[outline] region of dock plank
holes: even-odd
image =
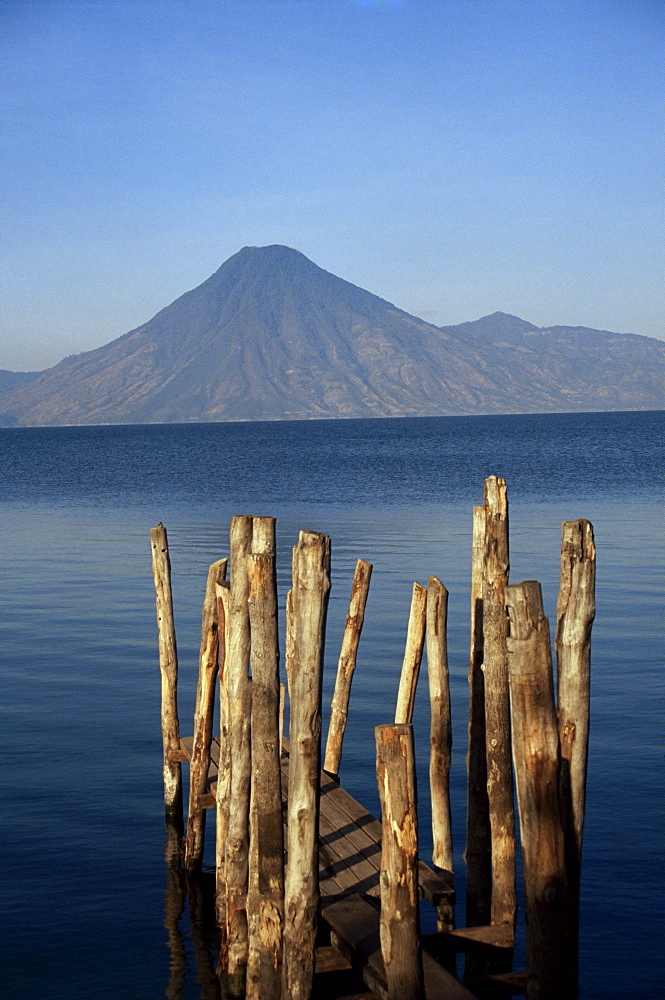
[[[338,952],[361,971],[366,984],[380,1000],[387,1000],[387,985],[379,938],[379,904],[382,825],[329,774],[321,772],[320,801],[320,913],[331,929],[331,939]],[[474,995],[450,973],[444,969],[424,947],[423,958],[426,1000],[475,1000]],[[444,899],[455,901],[451,873],[435,871],[419,861],[419,880],[421,895],[435,906]],[[212,742],[208,800],[214,806],[220,748],[218,739]],[[281,761],[283,802],[287,800],[289,760],[287,740]],[[182,737],[180,746],[187,759],[192,759],[193,737]]]
[[[389,1000],[387,986],[385,968],[381,952],[379,933],[379,909],[362,896],[350,894],[344,898],[328,905],[322,905],[322,915],[333,930],[336,947],[352,961],[360,959],[364,964],[363,973],[367,985],[383,1000]],[[423,949],[423,967],[426,1000],[476,1000],[473,994],[450,973],[437,963],[427,951]]]

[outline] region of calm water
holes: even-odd
[[[376,809],[373,726],[392,718],[412,584],[436,573],[449,588],[449,645],[454,722],[453,802],[459,897],[464,895],[463,869],[471,506],[481,501],[484,477],[495,472],[509,482],[512,580],[539,578],[549,615],[555,608],[561,521],[585,516],[593,522],[598,552],[597,613],[592,642],[592,722],[582,894],[581,996],[646,1000],[662,995],[663,857],[664,525],[665,412],[265,424],[0,430],[1,496],[0,710],[4,753],[0,779],[4,852],[0,987],[5,998],[175,1000],[213,996],[198,921],[185,907],[178,928],[186,963],[173,965],[164,923],[166,891],[155,613],[148,529],[162,519],[169,531],[181,673],[181,729],[190,731],[200,627],[200,607],[208,563],[226,554],[229,519],[234,512],[277,516],[282,601],[287,588],[291,548],[301,527],[325,531],[332,537],[333,587],[329,608],[325,699],[329,703],[355,559],[361,556],[375,564],[342,764],[342,780],[368,807]],[[420,772],[422,854],[431,849],[427,803],[428,697],[421,678],[415,720]]]

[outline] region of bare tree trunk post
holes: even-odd
[[[291,680],[293,671],[294,649],[293,596],[293,591],[289,590],[286,595],[285,608],[285,668],[287,679],[287,691],[290,701],[291,695]]]
[[[318,822],[320,765],[322,672],[327,608],[330,586],[330,540],[326,535],[301,530],[298,544],[293,551],[293,611],[294,657],[291,681],[290,757],[288,807],[288,860],[285,889],[285,919],[282,1000],[309,1000],[313,983],[315,943],[319,897],[318,878]]]
[[[425,641],[427,590],[418,583],[414,581],[410,610],[404,656],[398,692],[395,717],[395,724],[410,724],[413,716],[416,689]]]
[[[156,593],[156,610],[158,629],[159,655],[161,682],[161,721],[163,744],[163,773],[165,810],[167,818],[171,818],[182,836],[183,828],[183,803],[179,725],[177,703],[178,662],[171,585],[171,570],[166,529],[160,521],[158,526],[150,530],[153,574]]]
[[[342,752],[342,745],[347,721],[348,707],[353,676],[356,666],[357,651],[364,619],[364,615],[373,565],[358,559],[352,585],[350,601],[342,643],[331,710],[324,762],[324,770],[338,776]]]
[[[412,726],[408,724],[388,724],[375,727],[377,755],[377,781],[381,804],[382,824],[382,845],[380,883],[381,895],[380,938],[390,1000],[424,1000],[424,985],[418,907],[418,848],[415,763]]]
[[[199,662],[199,674],[195,707],[193,748],[190,766],[190,784],[189,809],[185,845],[185,867],[189,870],[201,869],[205,831],[205,809],[200,806],[200,797],[206,793],[210,763],[210,750],[212,739],[215,688],[218,671],[218,650],[219,646],[218,631],[216,585],[226,577],[227,560],[223,559],[212,564],[209,568],[202,612],[202,632]]]
[[[284,720],[286,697],[286,684],[280,683],[279,704],[279,737],[280,757],[283,747],[283,742]]]
[[[507,587],[506,596],[510,620],[510,632],[507,642],[510,670],[510,691],[513,726],[512,740],[519,810],[526,903],[527,1000],[574,1000],[577,996],[577,973],[575,957],[575,929],[572,923],[566,869],[565,848],[558,789],[559,741],[554,700],[548,622],[543,612],[540,585],[535,580]]]
[[[253,519],[249,516],[234,516],[231,521],[230,538],[231,595],[229,621],[229,654],[227,660],[231,773],[229,815],[225,863],[228,952],[227,990],[231,996],[241,996],[245,993],[248,950],[248,934],[246,900],[248,887],[249,819],[251,776],[251,747],[250,743],[251,691],[249,676],[250,646],[250,627],[248,603],[249,591],[247,558],[251,552]]]
[[[252,690],[252,836],[255,841],[250,847],[249,891],[247,904],[250,936],[247,1000],[271,997],[279,998],[282,961],[282,939],[284,916],[284,852],[280,769],[281,749],[279,729],[279,653],[277,619],[277,591],[275,561],[275,523],[273,518],[254,518],[252,554],[249,558],[249,610],[251,630]]]
[[[444,585],[432,575],[428,581],[426,616],[426,644],[431,713],[430,742],[430,781],[433,845],[432,861],[436,867],[453,872],[453,848],[449,780],[451,764],[452,736],[447,646],[447,615],[448,593]],[[454,908],[449,901],[437,906],[437,926],[439,931],[448,931],[455,927]]]
[[[557,699],[559,736],[561,753],[560,792],[565,835],[569,878],[576,928],[579,924],[579,897],[586,786],[590,705],[590,639],[595,610],[596,553],[592,525],[586,519],[563,523],[562,532],[560,586],[557,604],[557,622],[555,642],[557,665]]]
[[[516,899],[514,800],[511,754],[510,705],[507,659],[507,624],[505,597],[509,568],[508,525],[508,505],[505,480],[492,475],[485,482],[485,530],[483,592],[484,679],[488,799],[491,833],[492,883],[491,924],[515,924],[517,906]]]
[[[492,873],[491,868],[491,836],[487,782],[487,766],[483,661],[483,577],[485,525],[485,506],[474,506],[473,511],[469,695],[470,699],[469,712],[467,768],[468,789],[465,861],[467,869],[466,896],[466,926],[485,926],[491,922]],[[474,956],[469,952],[467,967]],[[467,974],[473,975],[472,968],[467,968]]]
[[[229,819],[231,770],[229,723],[228,677],[229,624],[230,612],[230,584],[226,581],[217,583],[216,590],[219,649],[219,733],[220,751],[216,798],[216,916],[220,935],[219,962],[220,968],[226,968],[228,960],[226,913],[226,891],[225,858]]]

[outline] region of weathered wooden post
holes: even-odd
[[[275,522],[273,518],[254,518],[252,552],[248,559],[249,591],[249,611],[251,630],[252,707],[251,755],[252,761],[251,832],[249,880],[249,891],[247,904],[250,934],[247,985],[247,1000],[280,996],[284,910],[283,837],[280,771],[281,748],[279,714],[280,691],[279,674],[279,649],[277,625],[277,591],[275,561]]]
[[[557,663],[557,699],[559,732],[562,760],[562,785],[565,803],[569,802],[571,807],[571,826],[573,831],[578,865],[581,854],[584,821],[590,702],[590,636],[595,613],[595,590],[596,554],[592,525],[588,520],[565,522],[562,527],[561,570],[560,586],[557,604],[557,624],[555,644]]]
[[[380,880],[381,894],[380,938],[390,1000],[423,1000],[424,986],[418,908],[418,847],[415,766],[412,725],[388,724],[375,727],[377,758],[377,781],[382,811],[382,844]]]
[[[285,668],[287,679],[287,690],[290,698],[291,692],[291,680],[293,671],[294,649],[294,623],[293,600],[293,591],[289,590],[286,595],[285,608]]]
[[[151,529],[152,568],[156,593],[156,609],[158,629],[159,656],[161,679],[161,721],[163,744],[163,771],[165,812],[183,833],[183,806],[182,785],[180,740],[177,701],[178,662],[171,585],[171,570],[166,529],[161,522],[156,528]]]
[[[217,923],[220,934],[219,966],[225,969],[228,963],[226,904],[225,854],[229,820],[231,773],[229,719],[228,678],[229,625],[230,611],[230,584],[225,581],[218,581],[216,585],[217,616],[219,643],[219,733],[220,751],[216,798],[216,905]]]
[[[483,629],[484,649],[483,656],[488,796],[491,837],[492,883],[491,924],[514,924],[517,910],[516,892],[514,817],[514,798],[511,755],[510,704],[507,658],[507,624],[505,597],[509,569],[508,504],[505,479],[490,475],[485,482],[485,523],[483,589]]]
[[[466,893],[466,926],[484,926],[490,924],[492,884],[491,857],[491,836],[487,782],[487,769],[483,659],[483,578],[485,523],[485,506],[474,506],[473,511],[471,586],[471,604],[468,749],[467,764],[468,786],[465,861],[467,870]],[[468,968],[469,975],[473,975],[474,969]]]
[[[572,915],[576,925],[575,943],[579,924],[579,898],[586,787],[590,706],[590,639],[595,610],[596,553],[592,526],[589,521],[582,519],[564,523],[562,527],[560,586],[557,604],[557,623],[555,639],[557,666],[557,694],[558,726],[561,756],[560,793],[566,848]]]
[[[395,716],[395,724],[410,724],[412,720],[416,690],[425,640],[427,589],[414,581],[410,610],[404,656],[399,685]]]
[[[426,614],[426,644],[431,713],[430,744],[430,779],[433,843],[433,864],[442,869],[453,871],[453,852],[449,781],[451,763],[452,735],[447,648],[447,616],[448,592],[438,578],[430,576],[428,582]]]
[[[506,599],[510,620],[510,631],[507,641],[510,675],[510,695],[513,726],[512,739],[520,822],[526,903],[527,1000],[574,1000],[578,996],[574,941],[575,927],[571,917],[564,842],[559,796],[559,743],[553,689],[548,622],[543,612],[540,585],[535,580],[507,587]]]
[[[342,752],[342,746],[346,725],[351,686],[356,664],[357,651],[364,619],[364,615],[371,577],[372,565],[359,558],[357,563],[351,590],[351,595],[342,643],[331,710],[324,762],[324,769],[332,774],[338,775]]]
[[[203,854],[205,829],[205,810],[200,804],[200,797],[206,793],[210,763],[215,690],[218,671],[218,650],[219,646],[216,585],[226,577],[227,559],[222,559],[212,564],[209,569],[203,604],[201,643],[199,661],[199,674],[195,706],[193,747],[190,768],[190,787],[188,819],[185,844],[185,867],[189,870],[200,868]]]
[[[249,589],[247,558],[251,552],[253,519],[249,516],[233,516],[230,530],[230,555],[231,585],[229,617],[229,648],[227,664],[231,774],[229,816],[225,858],[226,904],[228,962],[225,987],[231,996],[241,996],[245,993],[248,950],[248,934],[246,900],[248,887],[249,817],[251,774],[250,720],[251,716],[251,689],[249,677],[250,646]]]
[[[293,619],[294,655],[290,685],[291,694],[289,791],[288,796],[288,861],[285,885],[285,915],[282,996],[283,1000],[310,1000],[313,980],[315,941],[319,898],[318,875],[318,821],[321,729],[321,689],[326,618],[330,584],[330,540],[328,536],[301,530],[298,544],[293,551]]]

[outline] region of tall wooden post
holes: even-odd
[[[516,893],[513,781],[512,777],[510,711],[506,640],[507,628],[505,597],[509,568],[508,523],[508,505],[505,479],[491,475],[485,482],[485,526],[483,592],[484,679],[487,770],[487,781],[491,835],[492,881],[491,924],[514,924],[517,910]]]
[[[414,581],[409,617],[405,650],[398,692],[395,716],[395,724],[410,724],[412,720],[416,691],[425,639],[427,590],[418,583]]]
[[[285,608],[285,668],[287,679],[287,691],[290,699],[291,695],[291,680],[293,672],[293,663],[295,654],[294,649],[294,623],[293,600],[293,591],[289,590],[286,595]]]
[[[245,993],[248,949],[248,934],[246,900],[248,887],[249,815],[251,776],[250,722],[251,714],[251,690],[249,676],[250,642],[250,627],[248,603],[249,589],[247,562],[252,542],[252,518],[248,516],[234,516],[231,521],[230,538],[231,599],[229,613],[229,652],[227,662],[231,772],[229,817],[225,861],[228,962],[226,989],[231,996],[241,996]]]
[[[351,595],[339,660],[331,711],[324,763],[324,769],[332,774],[338,775],[342,752],[342,746],[346,725],[351,686],[356,664],[357,649],[364,620],[364,615],[371,577],[372,565],[359,558],[357,563],[351,590]]]
[[[506,598],[510,619],[510,632],[507,642],[510,671],[510,694],[513,725],[513,750],[519,810],[526,903],[527,1000],[575,1000],[577,993],[574,923],[571,919],[564,841],[558,788],[559,744],[553,689],[548,622],[543,612],[540,585],[535,580],[507,587]]]
[[[229,818],[231,775],[228,685],[229,622],[230,614],[230,584],[225,581],[216,583],[217,615],[219,643],[219,735],[220,748],[216,800],[216,907],[217,923],[220,934],[219,962],[220,968],[226,969],[228,964],[225,860]]]
[[[447,616],[448,592],[438,578],[431,576],[428,581],[426,616],[426,644],[431,713],[430,744],[430,780],[432,815],[433,849],[432,861],[437,867],[453,871],[453,851],[449,783],[451,761],[452,737],[447,647]]]
[[[375,727],[377,759],[377,781],[381,804],[382,822],[382,845],[380,878],[381,896],[380,937],[390,1000],[424,1000],[424,986],[418,908],[418,847],[415,764],[412,725],[387,724]]]
[[[294,655],[291,681],[290,756],[288,807],[288,861],[285,886],[285,918],[282,992],[283,1000],[310,1000],[313,980],[315,941],[319,898],[318,877],[318,826],[321,720],[321,689],[326,618],[330,584],[330,538],[321,534],[301,530],[298,544],[293,551],[293,617]]]
[[[277,591],[275,561],[275,523],[273,518],[254,518],[252,552],[248,558],[252,677],[252,785],[251,808],[252,812],[248,900],[247,904],[250,936],[247,987],[247,1000],[280,996],[284,899],[283,857],[284,853],[280,772],[281,745],[279,731],[279,651],[277,621]]]
[[[565,522],[562,527],[561,576],[557,607],[557,624],[555,646],[557,662],[558,720],[562,759],[565,765],[562,769],[562,778],[565,800],[570,801],[578,865],[581,854],[584,821],[590,702],[590,637],[595,614],[595,591],[596,553],[592,525],[588,520]]]
[[[199,672],[194,719],[193,747],[190,768],[190,785],[189,808],[185,848],[185,867],[189,870],[201,868],[205,830],[205,810],[200,804],[200,797],[206,794],[210,761],[215,689],[218,670],[218,650],[219,646],[216,585],[226,577],[227,559],[222,559],[212,564],[209,568],[203,604],[201,643],[199,661]]]
[[[575,942],[579,923],[579,899],[586,788],[590,705],[590,639],[595,610],[596,553],[592,526],[588,520],[565,522],[562,527],[560,586],[557,604],[557,622],[555,642],[557,665],[557,694],[558,726],[561,756],[560,791],[571,896],[571,908],[576,927]]]
[[[182,834],[183,822],[183,806],[180,743],[177,696],[178,662],[171,585],[171,570],[166,528],[161,523],[150,531],[153,575],[156,593],[156,609],[158,629],[159,657],[161,680],[161,721],[163,744],[163,772],[165,812],[177,824]]]
[[[468,789],[465,860],[467,870],[466,893],[466,926],[483,926],[490,923],[492,884],[491,857],[491,836],[487,780],[484,673],[482,668],[484,651],[483,630],[483,579],[485,524],[485,506],[474,506],[473,511],[471,586],[471,617],[470,640],[468,752],[467,761]],[[473,975],[473,969],[468,968],[469,975]]]

